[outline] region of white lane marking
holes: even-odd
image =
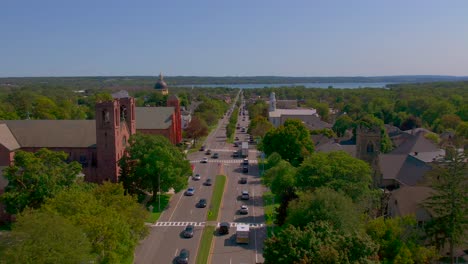
[[[175,256],[177,256],[178,250],[178,249],[177,247],[174,255]]]
[[[193,212],[193,209],[191,209],[190,212],[191,216]]]
[[[181,194],[178,201],[177,202],[175,207],[173,211],[170,216],[169,220],[170,222],[172,218],[174,213],[175,213],[176,210],[179,204],[181,199],[181,198],[185,195]]]

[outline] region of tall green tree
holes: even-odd
[[[171,144],[167,138],[159,135],[152,135],[136,134],[129,139],[130,146],[126,149],[126,153],[119,162],[122,169],[120,180],[124,184],[124,188],[131,193],[141,190],[152,192],[154,199],[159,191],[166,192],[172,188],[177,192],[181,190],[187,186],[187,177],[191,172],[190,164],[183,153],[177,148]]]
[[[265,134],[270,130],[274,128],[274,127],[268,120],[268,119],[262,116],[252,118],[247,131],[250,135],[257,137],[264,137]]]
[[[434,190],[434,194],[424,203],[432,212],[432,220],[428,225],[428,231],[438,248],[442,248],[448,244],[449,251],[452,263],[454,263],[454,251],[456,246],[465,243],[468,236],[468,175],[467,158],[466,153],[453,149],[447,151],[446,158],[440,161],[429,174],[431,186]]]
[[[106,183],[99,185],[84,183],[82,184],[76,184],[67,189],[60,192],[53,198],[48,200],[41,209],[45,211],[57,214],[71,221],[74,225],[79,227],[86,235],[91,245],[92,252],[96,257],[96,263],[123,263],[127,262],[132,258],[135,248],[138,243],[147,233],[144,222],[149,213],[141,205],[137,203],[136,198],[129,195],[124,195],[122,184]]]
[[[347,129],[349,129],[353,128],[354,124],[354,122],[352,118],[350,116],[346,115],[341,115],[343,116],[338,117],[334,124],[332,128],[335,133],[340,137],[344,136]]]
[[[294,166],[299,166],[305,157],[309,156],[315,149],[308,130],[300,120],[294,119],[284,121],[284,125],[271,130],[266,133],[260,147],[267,155],[276,152],[281,155],[281,158],[289,162]]]
[[[296,168],[286,161],[280,159],[276,165],[268,169],[262,179],[264,184],[270,187],[271,191],[280,199],[280,205],[277,209],[277,213],[276,222],[279,225],[283,225],[285,221],[287,214],[287,209],[290,201],[297,198],[296,191],[297,187],[295,175],[296,175]],[[272,156],[276,156],[274,152]]]
[[[0,263],[10,263],[14,264],[31,263],[88,263],[96,258],[91,252],[91,244],[82,229],[76,226],[68,219],[55,213],[42,211],[30,210],[20,214],[12,229],[12,233],[4,233],[0,242],[0,254],[2,257]]]
[[[414,216],[405,216],[407,217],[388,218],[380,217],[369,221],[366,225],[366,232],[379,246],[379,252],[378,250],[379,259],[384,263],[432,263],[432,261],[437,260],[438,256],[434,247],[425,247],[424,234],[422,229],[418,226]]]
[[[266,239],[264,245],[264,254],[265,264],[289,263],[294,264],[331,263],[379,263],[374,260],[377,251],[377,247],[373,241],[365,234],[361,234],[356,232],[348,234],[342,232],[336,229],[330,224],[326,222],[315,222],[309,224],[303,228],[300,228],[289,225],[274,236]]]
[[[0,197],[2,202],[5,204],[7,212],[14,214],[21,212],[27,207],[34,208],[39,208],[44,202],[46,198],[54,197],[55,193],[76,182],[77,176],[81,172],[82,166],[76,162],[67,163],[67,154],[63,152],[57,152],[46,149],[41,149],[34,153],[22,151],[15,152],[14,164],[4,169],[4,176],[8,181],[4,194]]]
[[[345,152],[341,151],[325,153],[315,153],[305,160],[298,169],[296,177],[297,179],[297,187],[302,190],[313,190],[322,187],[327,187],[336,191],[341,192],[349,197],[356,202],[366,198],[371,192],[370,186],[372,182],[370,166],[365,162],[352,157]]]
[[[311,222],[324,221],[331,223],[335,229],[348,233],[358,230],[362,227],[361,222],[362,213],[357,208],[349,197],[345,195],[328,188],[320,188],[313,191],[308,191],[299,193],[298,198],[290,202],[287,211],[286,223],[298,227],[304,227]]]

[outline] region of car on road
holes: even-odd
[[[242,170],[243,173],[248,173],[248,165],[243,165]]]
[[[249,195],[248,191],[244,190],[245,191],[242,191],[241,195],[241,199],[244,200],[249,200]]]
[[[239,147],[240,143],[238,142],[234,142],[234,146],[233,144],[234,147]]]
[[[246,158],[244,159],[243,160],[242,164],[244,165],[248,165],[249,164],[249,160]]]
[[[247,177],[241,177],[240,181],[238,182],[241,184],[247,184]]]
[[[239,139],[239,137],[236,136],[235,139],[237,142]]]
[[[238,151],[234,151],[232,157],[237,158],[239,157],[239,152]]]
[[[214,153],[212,156],[213,159],[218,159],[219,158],[219,154],[218,153]]]
[[[211,151],[209,148],[205,153],[205,155],[211,155]]]
[[[190,255],[189,250],[188,250],[184,248],[184,249],[181,250],[179,255],[176,260],[176,263],[179,264],[188,264],[189,262],[189,257]]]
[[[193,196],[195,191],[196,190],[192,187],[190,187],[186,190],[185,195],[188,196]]]
[[[220,235],[229,234],[230,223],[226,222],[222,222],[219,227],[218,232]]]
[[[201,160],[201,163],[208,163],[208,159],[209,158],[205,157]]]
[[[192,238],[194,234],[194,226],[192,225],[187,225],[184,230],[183,233],[184,238]]]
[[[245,132],[246,131],[245,127],[242,127],[241,132]]]
[[[239,213],[243,215],[249,214],[248,213],[248,209],[247,205],[241,205],[240,210],[239,208]]]
[[[198,180],[202,179],[201,178],[200,174],[195,174],[194,176],[193,174],[193,178],[192,176],[193,180],[199,181]]]
[[[205,146],[201,146],[199,150],[201,151],[205,151],[206,146],[205,148]]]
[[[207,200],[205,199],[200,199],[198,203],[197,202],[197,207],[200,208],[205,208],[207,205]]]
[[[213,185],[212,184],[212,180],[210,178],[206,179],[206,181],[204,183],[204,185],[209,186]]]

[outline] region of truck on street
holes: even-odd
[[[236,242],[239,244],[248,244],[249,242],[249,233],[250,235],[249,225],[245,224],[239,224],[237,225],[236,234]]]
[[[248,142],[242,142],[242,146],[241,151],[242,157],[244,158],[248,157],[248,153],[249,149]]]

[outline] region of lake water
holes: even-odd
[[[389,82],[367,83],[359,83],[354,83],[298,83],[280,84],[276,83],[270,84],[215,84],[193,85],[195,87],[220,87],[239,88],[243,89],[256,88],[282,87],[286,86],[288,87],[299,86],[303,86],[307,88],[326,88],[330,87],[342,89],[346,89],[365,88],[365,87],[370,88],[385,88],[387,84],[393,84]],[[185,87],[191,87],[192,85],[182,85]]]

